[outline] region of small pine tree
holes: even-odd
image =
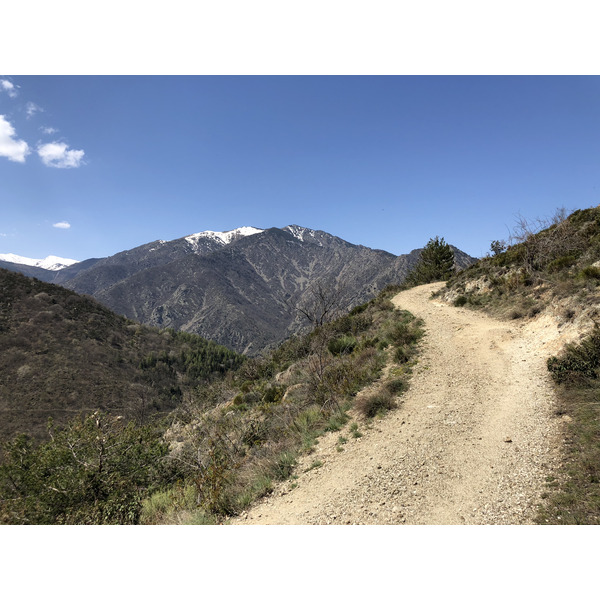
[[[406,278],[405,283],[412,286],[430,283],[436,281],[447,281],[454,272],[454,254],[450,246],[445,242],[444,238],[437,237],[431,238],[421,253],[419,261],[415,267]]]
[[[493,240],[491,243],[490,248],[493,253],[494,257],[500,254],[506,250],[507,249],[507,245],[505,241],[503,240]]]

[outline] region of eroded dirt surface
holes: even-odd
[[[414,371],[410,389],[402,397],[399,409],[368,427],[357,418],[362,437],[355,439],[347,432],[341,432],[349,441],[342,446],[338,445],[339,431],[322,437],[313,454],[303,457],[297,468],[298,478],[281,484],[271,495],[230,523],[239,524],[531,524],[542,495],[546,476],[553,472],[559,460],[559,418],[554,415],[554,396],[544,361],[557,348],[559,333],[553,321],[541,319],[525,325],[498,321],[464,308],[458,308],[430,299],[431,293],[442,285],[437,283],[406,290],[394,298],[394,304],[425,320],[426,330],[422,355]]]

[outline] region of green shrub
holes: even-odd
[[[579,276],[584,279],[600,280],[600,268],[592,266],[587,266],[580,271]]]
[[[275,480],[282,481],[288,478],[292,473],[297,461],[296,453],[289,451],[282,451],[275,459],[272,464],[270,471]]]
[[[388,411],[393,409],[397,406],[396,402],[389,391],[384,390],[371,394],[366,394],[361,396],[356,400],[355,405],[356,409],[366,418],[372,418],[379,414],[383,414]]]
[[[357,346],[358,342],[354,336],[345,335],[340,337],[330,340],[328,344],[328,349],[332,355],[337,356],[347,354],[351,354]]]
[[[362,437],[362,433],[360,432],[358,428],[358,424],[354,421],[350,426],[350,431],[352,435],[352,437],[356,439]]]
[[[411,345],[418,341],[422,336],[422,332],[415,322],[411,323],[401,322],[395,324],[389,332],[388,337],[392,344],[398,346]]]
[[[140,523],[148,525],[168,522],[169,517],[181,511],[192,511],[197,509],[196,492],[194,485],[177,485],[167,490],[158,492],[143,501],[141,510]]]
[[[274,403],[280,401],[283,397],[285,393],[286,387],[282,385],[276,384],[272,384],[266,389],[264,394],[261,400],[266,403]]]
[[[465,295],[460,295],[455,299],[453,303],[455,307],[461,307],[468,303],[468,299]]]
[[[392,379],[386,382],[385,387],[390,393],[394,395],[398,395],[404,393],[408,388],[408,383],[404,379],[398,378],[396,379]]]
[[[360,314],[365,311],[368,307],[370,303],[363,303],[365,304],[358,305],[353,308],[350,312],[350,316],[355,316]]]
[[[5,460],[0,467],[0,514],[3,522],[17,524],[135,524],[139,522],[143,499],[163,487],[170,484],[177,475],[163,460],[169,450],[156,427],[136,427],[133,423],[125,424],[122,419],[98,412],[71,420],[63,430],[50,429],[51,440],[36,447],[27,436],[20,435],[6,446]]]
[[[244,404],[255,404],[261,401],[261,396],[258,392],[250,391],[244,394],[242,400]]]
[[[586,378],[593,379],[597,379],[599,374],[600,364],[600,327],[596,326],[592,333],[586,337],[583,341],[578,344],[571,344],[567,345],[559,357],[550,357],[547,362],[548,368],[554,380],[558,383]]]
[[[560,257],[550,262],[546,267],[547,271],[551,273],[555,273],[569,268],[575,264],[577,260],[576,256],[569,255]]]
[[[402,364],[406,363],[410,360],[411,356],[411,352],[409,347],[405,346],[400,346],[395,349],[394,354],[394,359],[396,363]]]
[[[339,410],[332,413],[325,427],[325,431],[333,432],[338,431],[348,422],[349,418],[345,412]]]

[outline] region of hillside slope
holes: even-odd
[[[361,438],[347,442],[342,453],[335,449],[338,433],[322,439],[313,455],[300,464],[293,484],[284,483],[271,495],[232,523],[245,524],[532,524],[544,492],[546,476],[551,475],[558,462],[558,419],[553,413],[554,397],[544,360],[552,351],[558,331],[542,322],[533,327],[521,327],[428,299],[442,284],[437,283],[410,289],[394,297],[394,304],[425,320],[426,334],[423,353],[400,409],[372,426]],[[307,470],[311,462],[323,465]]]
[[[96,301],[63,288],[0,269],[0,441],[21,432],[40,438],[44,437],[48,418],[52,416],[58,426],[79,412],[101,409],[142,421],[150,415],[171,410],[179,404],[185,392],[197,385],[198,381],[241,363],[242,358],[231,351],[196,336],[142,326],[115,314]]]

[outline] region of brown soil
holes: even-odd
[[[543,495],[545,478],[554,472],[559,460],[559,419],[554,413],[555,400],[544,360],[562,343],[556,325],[549,317],[523,324],[498,321],[464,308],[456,308],[429,298],[442,284],[430,284],[399,293],[393,303],[423,319],[427,328],[420,359],[414,370],[410,389],[402,396],[399,409],[369,426],[355,415],[364,436],[354,439],[348,431],[325,435],[313,453],[300,459],[296,478],[285,482],[246,513],[229,522],[237,524],[531,524]],[[340,433],[349,440],[341,446],[338,441]]]

